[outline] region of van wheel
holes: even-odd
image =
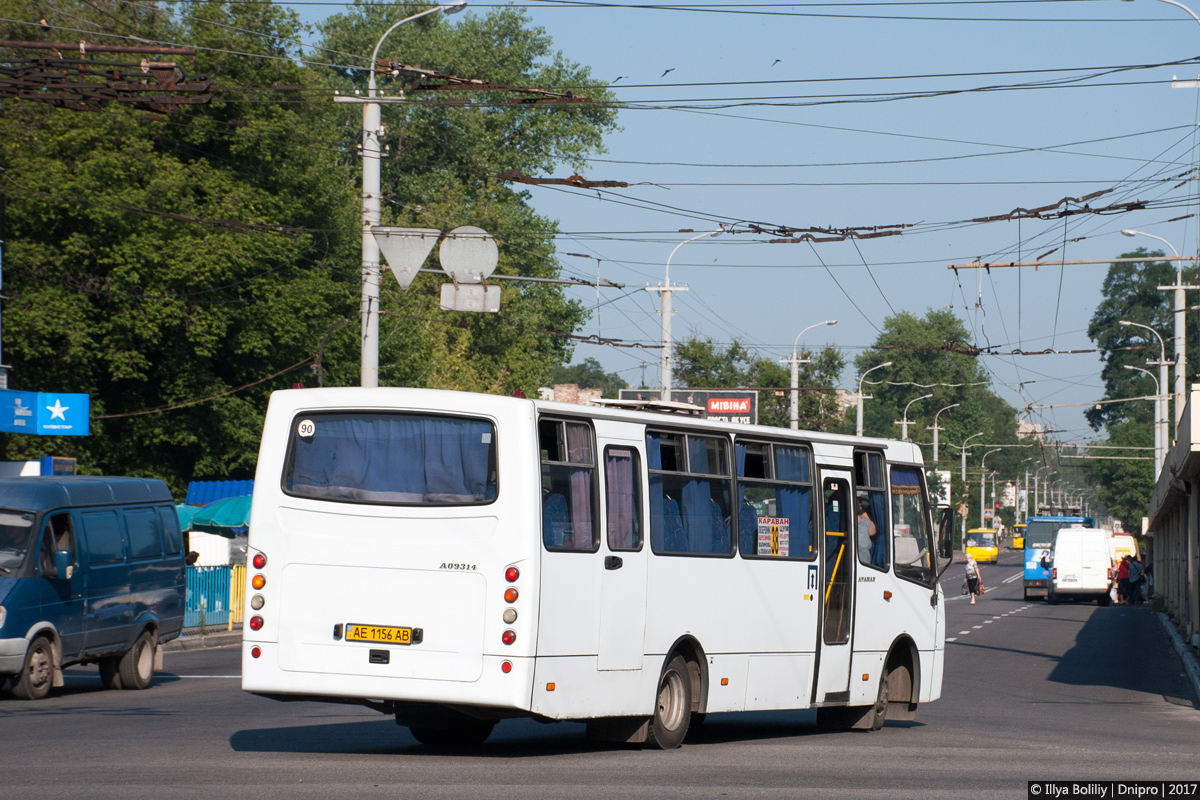
[[[110,690],[120,690],[122,686],[119,668],[120,661],[120,657],[106,657],[100,659],[98,663],[100,676],[103,687]]]
[[[145,631],[138,638],[131,649],[119,658],[119,677],[122,689],[144,689],[149,686],[152,679],[155,644],[155,637],[153,633]]]
[[[692,703],[692,683],[688,664],[682,656],[675,656],[668,664],[660,678],[655,710],[649,726],[647,743],[665,750],[678,748],[686,737],[690,723]]]
[[[20,676],[14,680],[13,693],[16,698],[26,700],[38,700],[46,697],[52,685],[54,668],[54,658],[53,647],[47,638],[39,636],[34,639],[29,647]]]

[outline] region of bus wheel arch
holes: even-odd
[[[914,641],[909,636],[901,636],[893,644],[886,659],[881,681],[887,683],[882,693],[887,703],[886,719],[906,722],[915,719],[920,693],[921,677],[919,652]]]
[[[685,635],[678,638],[668,650],[663,662],[663,671],[675,656],[682,656],[687,663],[691,678],[692,688],[692,706],[691,710],[693,714],[706,714],[709,689],[709,680],[708,661],[703,648],[693,636]]]

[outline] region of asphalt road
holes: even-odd
[[[790,797],[823,798],[1025,798],[1028,780],[1200,780],[1200,712],[1168,638],[1147,607],[1050,606],[1021,599],[1020,566],[1017,554],[1006,552],[999,565],[983,567],[988,593],[973,607],[957,594],[963,566],[954,565],[944,580],[950,594],[947,667],[942,699],[919,710],[916,722],[887,724],[882,731],[831,733],[815,728],[813,712],[713,715],[682,749],[670,752],[591,744],[578,723],[501,722],[482,751],[468,756],[439,753],[420,745],[389,718],[359,707],[268,701],[240,692],[237,648],[168,653],[166,669],[146,692],[104,692],[94,667],[68,670],[67,685],[41,702],[19,702],[0,692],[0,798],[335,798]]]

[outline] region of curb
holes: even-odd
[[[234,646],[240,646],[242,639],[242,630],[216,632],[215,633],[181,636],[163,645],[164,652],[183,651]]]
[[[1200,665],[1190,647],[1186,645],[1168,616],[1162,612],[1158,612],[1157,615],[1168,634],[1174,647],[1180,658],[1191,683],[1197,705],[1200,709]]]

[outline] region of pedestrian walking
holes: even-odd
[[[968,554],[966,565],[966,580],[971,604],[975,604],[976,600],[976,596],[982,594],[984,590],[982,582],[980,569],[974,557]]]
[[[1129,564],[1131,560],[1130,556],[1126,553],[1122,558],[1119,564],[1117,572],[1118,596],[1118,604],[1123,605],[1131,605],[1129,579]]]

